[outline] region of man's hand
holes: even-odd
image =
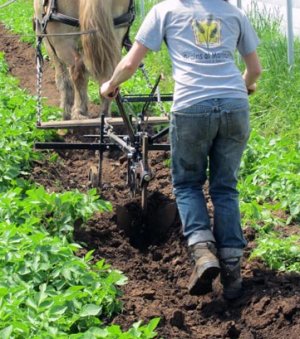
[[[248,95],[250,95],[255,92],[257,87],[256,83],[253,84],[247,87],[248,93]]]
[[[100,92],[103,97],[107,99],[113,99],[117,96],[118,92],[118,87],[115,87],[111,85],[110,81],[106,81],[108,82],[103,83],[101,87]]]
[[[256,51],[253,52],[243,57],[246,65],[246,68],[244,72],[243,76],[247,90],[249,95],[256,91],[256,80],[260,77],[262,70],[258,56],[256,52]]]

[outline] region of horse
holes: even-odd
[[[111,77],[115,67],[121,58],[122,47],[124,39],[128,38],[128,32],[134,17],[134,5],[133,0],[34,0],[34,15],[35,29],[37,37],[43,37],[48,55],[54,64],[56,85],[60,93],[60,106],[63,111],[63,120],[89,118],[88,107],[88,94],[87,90],[89,75],[100,85]],[[101,112],[110,115],[110,103],[107,99],[101,98]]]

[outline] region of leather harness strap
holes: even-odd
[[[45,33],[46,27],[49,21],[54,21],[66,24],[75,27],[80,27],[79,19],[68,16],[57,11],[57,0],[50,0],[50,11],[46,11],[49,5],[49,0],[44,0],[43,4],[44,10],[42,22],[40,23],[42,28],[43,33]],[[118,17],[113,19],[114,24],[115,28],[121,27],[128,26],[130,27],[135,17],[135,11],[134,0],[130,0],[129,6],[127,12]]]
[[[127,25],[130,27],[133,22],[135,18],[135,11],[134,0],[130,0],[129,6],[127,12],[118,17],[113,19],[114,25],[116,28],[121,27],[125,25]]]

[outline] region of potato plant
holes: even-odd
[[[102,320],[110,318],[122,309],[119,286],[126,282],[126,277],[120,272],[113,269],[102,260],[95,262],[90,251],[82,259],[75,255],[80,246],[71,240],[75,221],[79,220],[84,223],[96,212],[111,211],[111,204],[100,199],[94,189],[83,195],[78,191],[59,193],[49,193],[42,187],[28,180],[32,162],[41,156],[33,150],[34,140],[49,140],[53,134],[40,131],[35,128],[35,100],[18,87],[18,82],[7,74],[8,69],[2,52],[0,58],[0,121],[3,129],[0,138],[0,158],[1,162],[0,177],[0,335],[2,339],[23,338],[151,338],[156,336],[155,329],[160,319],[154,319],[144,326],[141,322],[135,323],[126,333],[117,325],[107,326]],[[45,114],[49,115],[50,109],[45,107]]]

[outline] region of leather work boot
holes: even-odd
[[[216,256],[216,250],[214,244],[210,242],[203,243],[197,243],[189,247],[193,261],[194,260],[195,265],[193,271],[188,284],[188,290],[191,295],[203,295],[212,291],[212,283],[219,273],[220,269],[219,262]]]
[[[230,258],[226,259],[220,260],[221,272],[221,282],[223,286],[223,294],[224,298],[230,300],[238,298],[242,295],[242,288],[241,265],[241,258]]]

